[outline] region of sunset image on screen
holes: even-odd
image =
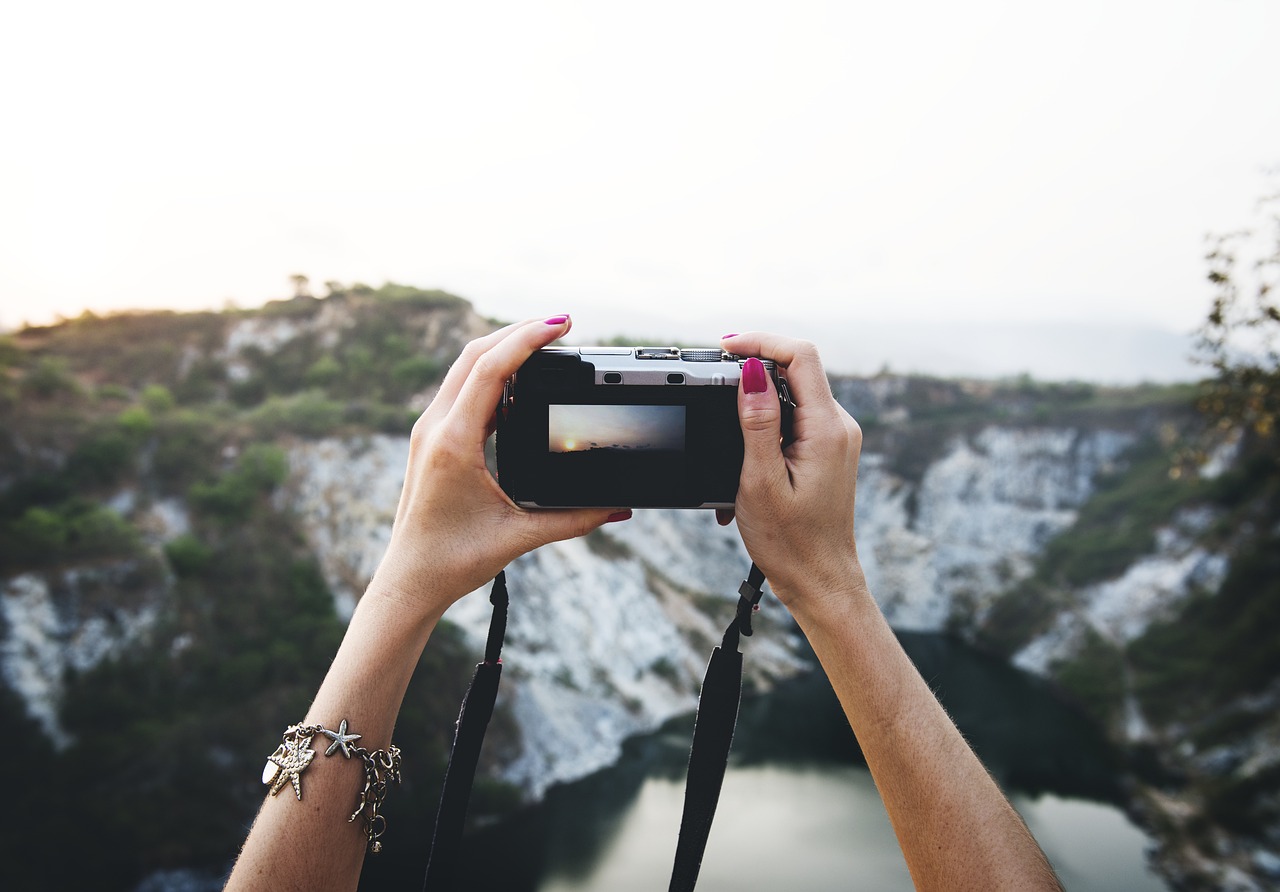
[[[685,431],[685,406],[622,405],[549,405],[548,451],[554,453],[586,452],[596,450],[631,451],[680,451],[684,449]]]

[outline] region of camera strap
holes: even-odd
[[[669,892],[687,892],[694,889],[720,794],[741,700],[743,656],[737,647],[741,636],[752,636],[751,617],[758,608],[765,576],[753,562],[748,577],[739,588],[740,595],[735,615],[725,632],[721,645],[714,649],[708,664],[700,696],[688,768],[683,812]]]
[[[484,659],[477,667],[462,703],[443,785],[424,884],[424,892],[446,892],[455,888],[457,866],[467,809],[484,735],[493,712],[502,670],[500,654],[505,635],[509,599],[504,570],[496,576],[489,598],[493,608]]]
[[[761,598],[764,575],[753,562],[747,579],[741,584],[735,616],[709,660],[700,696],[689,762],[683,811],[669,892],[689,892],[694,889],[723,782],[741,699],[743,656],[738,647],[740,636],[752,636],[751,620]],[[484,736],[494,709],[502,668],[500,654],[505,634],[509,598],[504,571],[497,575],[489,597],[493,608],[484,661],[478,665],[462,704],[443,786],[424,883],[424,892],[449,892],[456,888],[458,860],[468,804]]]

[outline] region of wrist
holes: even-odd
[[[450,578],[448,573],[437,573],[434,568],[417,566],[401,560],[392,552],[388,552],[374,574],[361,600],[378,604],[381,612],[398,615],[400,621],[411,624],[423,623],[433,628],[450,605],[470,591]]]
[[[802,626],[809,622],[825,622],[834,617],[841,617],[851,610],[878,609],[868,587],[863,569],[854,550],[850,549],[847,553],[835,557],[828,555],[823,560],[806,563],[804,575],[794,579],[770,580],[770,587]]]

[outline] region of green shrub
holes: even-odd
[[[246,449],[234,468],[212,483],[197,483],[190,488],[189,498],[197,509],[226,522],[242,521],[248,517],[261,497],[267,494],[283,481],[287,473],[287,458],[281,448],[268,444],[256,444]]]
[[[312,387],[324,387],[340,377],[343,371],[342,366],[335,357],[330,354],[325,354],[308,368],[304,376],[306,384]]]
[[[75,498],[52,509],[37,507],[28,508],[20,517],[3,525],[0,535],[0,567],[7,570],[23,567],[55,566],[71,560],[123,556],[136,553],[141,545],[137,532],[119,513],[85,499]]]
[[[441,364],[425,356],[414,356],[399,361],[391,368],[391,379],[398,393],[406,396],[419,391],[440,378],[441,372]]]
[[[69,529],[63,516],[58,512],[38,507],[31,507],[19,519],[11,524],[10,555],[18,558],[24,562],[43,563],[42,557],[60,553],[67,543]]]
[[[151,413],[143,406],[133,406],[123,410],[117,417],[117,423],[120,429],[131,437],[140,440],[150,434],[154,428],[154,423]]]
[[[1122,714],[1125,694],[1125,669],[1123,655],[1119,649],[1106,641],[1094,630],[1088,628],[1084,645],[1071,660],[1053,665],[1053,674],[1060,685],[1075,696],[1088,711],[1106,724],[1117,721]]]
[[[218,397],[227,380],[227,368],[223,361],[210,357],[206,357],[191,364],[185,376],[179,380],[174,389],[173,395],[176,402],[188,405],[212,401]]]
[[[0,334],[0,371],[10,367],[20,365],[23,359],[23,352],[11,335]]]
[[[99,430],[82,440],[69,457],[65,469],[65,474],[74,487],[91,488],[107,486],[117,482],[132,465],[136,450],[136,441],[123,430]]]
[[[318,437],[332,433],[342,422],[344,408],[342,404],[330,400],[322,391],[313,390],[286,397],[271,397],[249,415],[249,419],[258,437],[262,439],[269,439],[282,434],[291,433],[303,436]]]
[[[141,396],[142,403],[149,412],[156,414],[162,414],[174,408],[175,404],[174,396],[168,388],[159,384],[151,384],[144,389]]]
[[[406,435],[411,430],[419,413],[403,406],[360,400],[347,403],[343,411],[343,421],[347,424],[390,434]]]
[[[70,372],[66,359],[51,357],[42,357],[27,371],[21,381],[22,396],[40,399],[48,399],[59,395],[80,393],[80,386]]]
[[[212,549],[206,546],[198,539],[190,534],[186,534],[171,541],[164,546],[165,554],[175,574],[180,577],[188,577],[202,575],[209,566],[214,554]]]
[[[211,414],[186,409],[157,419],[155,434],[155,450],[152,456],[152,469],[164,491],[172,493],[184,492],[194,481],[209,477],[218,456],[220,446],[219,419]]]
[[[259,405],[268,395],[268,382],[262,375],[254,375],[248,378],[229,384],[228,393],[229,397],[238,407],[247,408]]]
[[[427,290],[391,282],[388,282],[372,293],[378,298],[407,304],[417,309],[429,309],[464,306],[468,305],[464,299],[440,290]],[[360,286],[353,286],[353,292]]]
[[[131,400],[131,393],[129,389],[121,385],[109,383],[98,386],[95,395],[99,401],[111,401],[124,402]]]

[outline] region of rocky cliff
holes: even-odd
[[[202,655],[201,598],[235,596],[218,588],[216,553],[236,545],[235,528],[280,530],[296,571],[283,586],[327,592],[338,619],[348,617],[385,547],[406,460],[408,419],[428,401],[443,368],[466,340],[493,327],[456,299],[423,293],[371,295],[354,290],[326,301],[293,301],[274,313],[213,316],[178,326],[149,361],[110,364],[86,352],[103,327],[30,332],[10,381],[45,381],[10,402],[3,474],[8,545],[0,587],[0,676],[39,731],[61,750],[73,747],[84,721],[65,723],[62,706],[81,680],[142,650],[178,668],[189,664],[227,668]],[[1189,423],[1186,394],[1165,390],[1102,391],[1085,385],[957,382],[884,376],[833,380],[833,391],[867,429],[858,490],[857,538],[872,590],[895,627],[959,634],[1061,684],[1124,743],[1160,762],[1164,780],[1134,779],[1132,809],[1165,841],[1163,856],[1177,877],[1267,878],[1280,866],[1280,820],[1264,806],[1280,761],[1276,685],[1237,684],[1214,717],[1238,728],[1199,738],[1162,702],[1150,655],[1156,641],[1229,580],[1240,538],[1222,533],[1234,511],[1203,488],[1238,466],[1238,445],[1228,442],[1194,474],[1197,485],[1168,488],[1171,444]],[[705,661],[728,621],[749,561],[733,527],[720,528],[706,512],[642,511],[628,522],[524,556],[507,571],[512,599],[492,771],[532,796],[615,761],[623,740],[693,708]],[[111,413],[102,442],[124,435],[127,456],[90,479],[89,502],[45,497],[54,473],[75,474],[83,445],[48,420],[70,404],[101,413]],[[765,600],[761,632],[746,644],[749,683],[757,688],[809,668],[802,640],[779,603]],[[458,603],[445,618],[460,630],[456,653],[480,655],[490,607],[480,591]],[[1211,813],[1222,806],[1203,778],[1251,790],[1249,779],[1264,778],[1245,833]],[[59,539],[56,562],[31,549],[42,523],[80,524]],[[287,625],[262,632],[274,658],[298,661]],[[259,654],[234,661],[245,677],[271,677],[271,662]],[[277,475],[268,456],[253,453],[253,442],[278,443],[282,461]],[[214,470],[198,473],[175,444],[186,444]],[[316,619],[315,654],[330,645]],[[307,583],[308,561],[322,578]]]

